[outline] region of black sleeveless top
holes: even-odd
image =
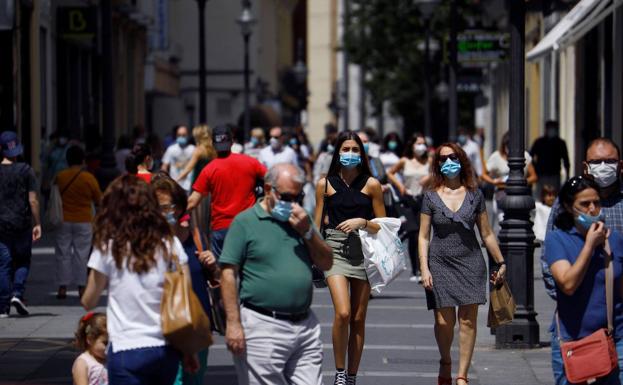
[[[335,175],[327,177],[329,182],[336,192],[327,198],[327,212],[329,220],[328,229],[335,229],[337,225],[348,219],[357,218],[363,218],[369,220],[374,218],[373,206],[371,197],[361,192],[361,190],[366,185],[369,175],[359,174],[353,181],[349,187],[339,176]]]

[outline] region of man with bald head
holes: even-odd
[[[234,355],[239,384],[276,384],[317,385],[322,383],[321,368],[323,355],[319,321],[310,309],[313,291],[311,265],[315,265],[322,270],[329,270],[332,264],[332,251],[319,235],[304,209],[300,206],[304,196],[302,191],[305,180],[303,171],[294,165],[279,163],[271,167],[264,179],[266,196],[252,207],[236,216],[229,229],[220,259],[222,270],[221,284],[223,300],[227,316],[226,340],[228,348]],[[236,280],[240,277],[239,294],[236,286]]]
[[[298,165],[298,158],[296,152],[290,147],[285,145],[285,140],[286,138],[281,127],[272,127],[269,132],[269,137],[268,146],[265,147],[260,151],[258,160],[266,167],[270,168],[279,163],[286,163],[294,165]]]

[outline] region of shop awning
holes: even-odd
[[[602,22],[606,17],[613,13],[618,6],[623,5],[623,0],[602,1],[597,8],[596,6],[594,11],[580,23],[573,28],[564,38],[562,43],[565,45],[573,44]]]
[[[577,26],[581,25],[584,21],[590,19],[587,17],[595,12],[600,13],[605,8],[612,4],[613,0],[581,0],[578,4],[557,23],[543,38],[536,46],[527,53],[527,60],[531,61],[539,58],[553,50],[558,50],[566,36],[572,31],[576,30]]]

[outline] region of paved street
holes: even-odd
[[[71,384],[71,366],[76,354],[70,343],[76,324],[83,311],[78,303],[77,292],[70,292],[68,300],[60,301],[55,298],[54,267],[50,238],[36,245],[31,277],[27,293],[32,316],[27,318],[14,317],[0,321],[0,384],[28,383],[33,384]],[[435,384],[438,358],[432,325],[432,314],[427,311],[422,287],[409,281],[406,271],[381,295],[372,300],[369,308],[366,342],[358,384]],[[470,385],[531,384],[551,384],[550,355],[549,348],[521,351],[493,349],[494,338],[486,327],[487,306],[480,309],[478,339],[473,361]],[[324,370],[326,384],[331,382],[334,368],[331,345],[331,324],[333,311],[328,289],[315,291],[313,308],[321,322],[325,353]],[[222,337],[218,337],[210,352],[209,369],[205,384],[226,385],[236,383],[232,362]],[[535,282],[536,303],[541,329],[541,341],[548,341],[547,327],[553,304],[546,296],[539,276]],[[459,352],[454,348],[454,360]]]

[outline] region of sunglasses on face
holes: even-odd
[[[305,196],[304,192],[302,192],[298,194],[285,193],[281,193],[275,188],[274,190],[276,194],[279,199],[286,202],[290,202],[300,204],[303,202]]]
[[[440,155],[439,157],[439,161],[440,163],[444,163],[449,159],[453,161],[459,161],[459,160],[458,156],[454,153],[450,153],[452,154],[444,155]]]

